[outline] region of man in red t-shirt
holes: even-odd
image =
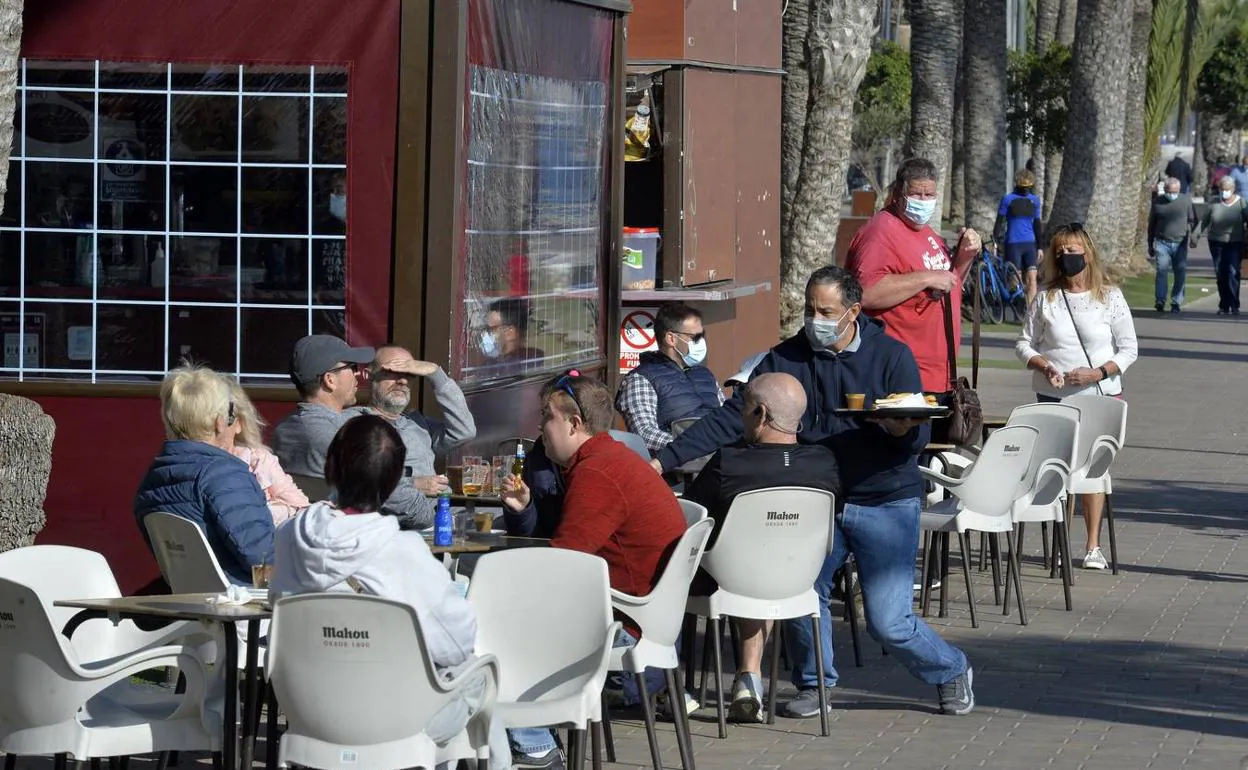
[[[924,391],[941,394],[950,390],[951,378],[948,368],[949,345],[941,302],[947,297],[953,310],[955,355],[960,333],[961,284],[974,258],[982,250],[980,237],[972,228],[964,231],[960,249],[952,260],[939,233],[927,224],[935,209],[938,186],[935,165],[923,158],[911,158],[900,166],[886,205],[854,236],[847,254],[846,267],[856,274],[863,287],[862,305],[869,314],[884,321],[886,333],[909,346],[918,364]]]

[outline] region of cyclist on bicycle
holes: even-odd
[[[1034,185],[1034,174],[1025,168],[1016,173],[1014,191],[1002,197],[993,233],[994,240],[1003,245],[1003,259],[1015,265],[1024,277],[1026,303],[1030,305],[1037,292],[1037,277],[1038,263],[1044,257],[1038,246],[1041,229],[1041,200],[1032,192]]]

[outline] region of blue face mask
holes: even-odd
[[[1178,193],[1167,192],[1162,195],[1168,201],[1173,201],[1177,199]]]
[[[936,200],[923,200],[914,198],[907,196],[905,200],[904,214],[906,218],[915,224],[921,226],[926,225],[935,213],[936,205]]]

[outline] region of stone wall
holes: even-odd
[[[51,468],[55,423],[36,402],[17,396],[0,394],[0,552],[33,544],[35,536],[42,530],[46,520],[43,509]]]

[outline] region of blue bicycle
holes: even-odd
[[[1006,262],[998,255],[995,242],[985,246],[969,270],[963,286],[962,313],[967,320],[974,320],[974,305],[975,293],[979,294],[979,303],[982,323],[999,324],[1004,323],[1006,307],[1010,309],[1016,322],[1021,322],[1026,309],[1025,286],[1021,273],[1014,264]]]

